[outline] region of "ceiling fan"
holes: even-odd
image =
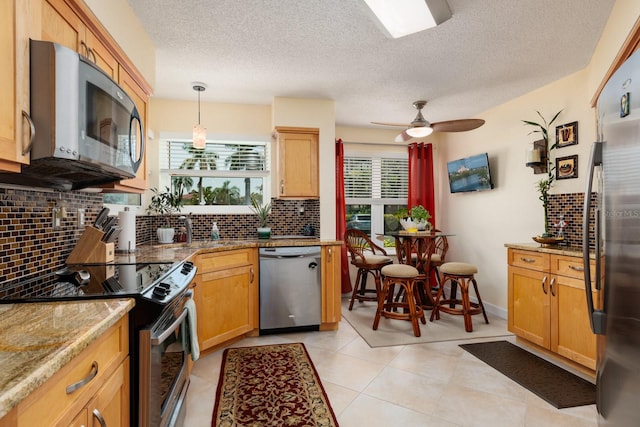
[[[387,126],[395,126],[408,128],[395,137],[395,142],[405,142],[412,138],[421,137],[425,137],[429,135],[433,132],[461,132],[473,130],[483,125],[485,121],[481,119],[462,119],[431,123],[423,117],[422,110],[428,101],[421,100],[413,102],[413,106],[418,110],[417,114],[413,121],[409,124],[403,123],[371,122],[373,124]]]

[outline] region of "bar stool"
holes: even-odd
[[[477,268],[471,264],[459,262],[448,262],[441,265],[439,269],[442,276],[442,282],[437,294],[434,307],[430,317],[430,321],[440,318],[440,311],[451,314],[464,316],[465,329],[468,333],[473,331],[472,320],[471,316],[482,313],[487,324],[489,323],[478,289],[474,274],[477,273]],[[443,289],[447,281],[450,281],[453,290],[456,285],[460,288],[461,294],[460,299],[456,299],[454,294],[448,299],[443,299]],[[471,282],[473,285],[478,302],[471,302],[469,298],[469,285]]]
[[[359,230],[355,229],[346,229],[344,240],[351,257],[351,263],[358,268],[357,274],[348,310],[351,311],[355,300],[360,302],[367,301],[378,301],[381,294],[381,269],[386,265],[392,264],[393,260],[386,255],[386,251],[381,247],[375,244],[366,234]],[[373,276],[375,289],[367,289],[367,279],[369,275]]]
[[[377,330],[381,316],[391,319],[411,320],[414,334],[417,338],[421,336],[420,328],[418,324],[418,317],[424,325],[426,322],[419,295],[416,291],[414,279],[420,274],[415,267],[403,264],[392,264],[383,267],[381,272],[384,277],[382,293],[379,298],[378,305],[373,325],[373,330]],[[394,301],[394,290],[396,284],[400,285],[405,296],[403,301]],[[402,312],[398,311],[401,307]]]

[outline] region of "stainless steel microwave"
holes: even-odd
[[[89,187],[135,177],[144,155],[145,146],[143,124],[133,99],[113,80],[85,57],[62,45],[50,42],[30,40],[30,114],[33,125],[30,164],[22,166],[22,173],[14,175],[12,179],[14,183],[71,190]],[[6,181],[7,174],[1,174],[0,181]]]

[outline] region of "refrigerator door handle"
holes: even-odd
[[[595,167],[602,165],[602,142],[594,142],[591,147],[588,168],[588,177],[584,196],[583,219],[583,240],[582,244],[583,248],[584,275],[587,306],[591,328],[594,333],[603,335],[605,332],[606,315],[604,311],[595,309],[593,301],[591,279],[589,244],[589,216],[591,205],[592,184],[593,180]],[[596,264],[596,272],[595,282],[597,291],[601,289],[600,260],[600,232],[599,228],[600,216],[597,211],[595,216]]]

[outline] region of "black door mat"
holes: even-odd
[[[559,409],[570,407],[594,404],[596,397],[596,389],[595,385],[539,357],[507,341],[489,342],[459,345],[464,349],[492,367],[554,406]]]

